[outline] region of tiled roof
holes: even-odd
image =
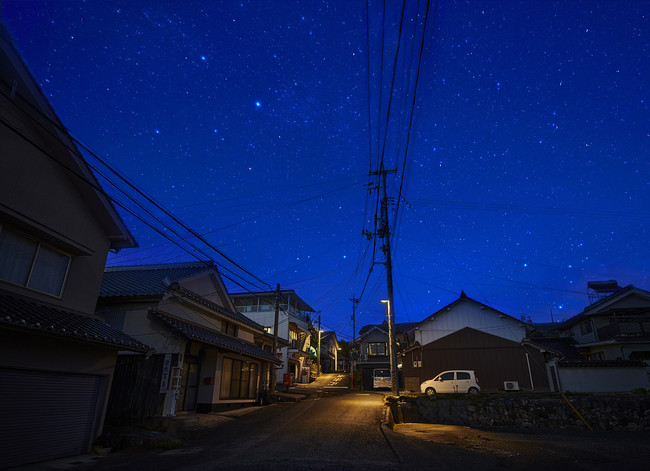
[[[581,322],[593,313],[589,312],[592,311],[599,306],[604,304],[618,297],[622,297],[633,291],[649,294],[647,291],[636,288],[631,284],[624,287],[620,288],[615,292],[598,300],[584,308],[582,312],[568,319],[561,324],[561,328],[564,329],[568,328]]]
[[[387,321],[382,322],[384,323],[378,324],[372,324],[366,325],[361,328],[359,332],[359,336],[362,336],[373,328],[377,328],[385,332],[388,332],[388,328]],[[412,329],[420,323],[417,322],[409,322],[405,323],[395,323],[395,333],[403,333],[408,331]]]
[[[172,317],[158,311],[152,310],[149,315],[155,319],[160,320],[175,331],[180,333],[187,338],[210,344],[232,351],[259,359],[273,362],[277,364],[283,363],[271,353],[260,348],[256,345],[221,333],[207,328],[192,324],[174,317]]]
[[[224,315],[256,329],[260,331],[264,331],[264,327],[253,320],[242,314],[237,311],[230,311],[191,291],[181,286],[177,283],[173,283],[169,288],[171,290],[178,291],[184,296],[192,299]]]
[[[40,333],[98,344],[106,345],[120,349],[138,351],[145,351],[150,350],[148,346],[120,331],[116,330],[97,318],[47,305],[0,290],[0,326]]]
[[[197,262],[193,263],[186,263],[155,265],[121,266],[109,267],[105,269],[101,287],[99,297],[160,296],[167,291],[165,280],[173,282],[213,269],[208,262]]]
[[[581,358],[574,339],[570,337],[534,337],[526,340],[526,342],[542,349],[550,351],[558,355],[561,360],[576,360]]]

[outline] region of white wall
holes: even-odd
[[[470,300],[455,305],[448,311],[444,311],[435,315],[433,319],[421,325],[419,329],[415,330],[415,340],[422,345],[428,344],[466,327],[470,327],[477,330],[516,342],[521,342],[526,335],[526,329],[517,320],[480,305]]]
[[[561,392],[629,392],[638,388],[650,388],[647,369],[643,367],[610,368],[602,367],[558,367],[557,370],[560,382]]]

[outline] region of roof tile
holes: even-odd
[[[158,311],[153,310],[149,312],[151,317],[158,319],[176,331],[191,339],[207,343],[245,355],[251,356],[255,358],[278,363],[282,363],[273,354],[262,349],[256,345],[224,334],[204,327],[199,326],[165,314]]]
[[[64,337],[116,347],[120,349],[139,351],[148,351],[149,347],[124,333],[111,327],[99,319],[85,314],[70,311],[56,307],[47,305],[4,291],[0,291],[0,325],[7,326],[15,329],[43,333],[60,337]]]

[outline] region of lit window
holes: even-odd
[[[0,279],[35,290],[56,296],[61,296],[71,257],[37,241],[23,236],[3,226],[0,232]]]
[[[386,350],[386,343],[384,342],[373,342],[367,344],[368,351],[368,355],[371,356],[385,356],[387,355]]]

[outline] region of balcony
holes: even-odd
[[[650,319],[644,318],[645,319],[627,320],[620,320],[615,324],[611,324],[597,329],[597,336],[600,341],[609,340],[624,341],[635,340],[650,341]]]

